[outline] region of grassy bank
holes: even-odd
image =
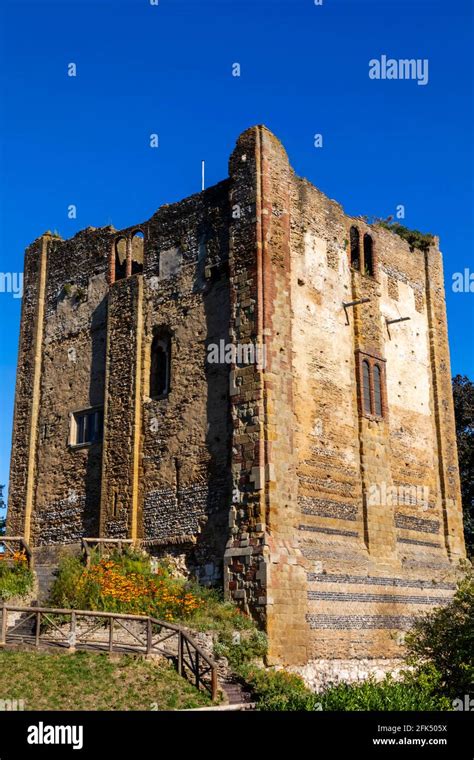
[[[121,656],[111,659],[107,655],[82,652],[71,654],[0,651],[0,671],[9,677],[2,679],[1,700],[24,700],[25,710],[79,710],[108,711],[165,710],[184,709],[203,706],[210,704],[209,698],[178,675],[170,663],[163,661],[149,661],[131,656]]]

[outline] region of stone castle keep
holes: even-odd
[[[39,557],[77,546],[83,536],[139,539],[151,555],[171,557],[203,582],[217,585],[267,628],[271,661],[298,666],[318,659],[397,658],[402,637],[415,616],[450,599],[464,548],[441,253],[436,237],[427,251],[413,249],[394,232],[345,215],[340,205],[293,172],[281,143],[262,125],[242,133],[230,158],[228,179],[178,203],[161,207],[149,220],[124,230],[87,228],[68,240],[46,233],[27,248],[9,492],[8,534],[24,536]],[[264,362],[208,361],[211,346],[255,346],[263,351]]]

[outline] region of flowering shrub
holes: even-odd
[[[6,564],[11,561],[15,563],[27,563],[27,558],[25,550],[16,550],[12,553],[8,553],[4,552],[0,553],[0,561]]]
[[[172,584],[163,573],[152,575],[135,572],[128,573],[120,563],[110,559],[100,561],[88,569],[85,569],[79,579],[77,590],[80,595],[89,589],[98,599],[101,608],[110,611],[125,612],[133,614],[148,614],[170,622],[175,620],[188,618],[193,612],[203,605],[203,601],[199,599],[181,584]]]
[[[77,609],[93,609],[113,612],[149,615],[170,622],[188,619],[205,605],[204,600],[191,590],[184,580],[171,578],[165,568],[159,568],[157,573],[152,573],[148,559],[128,553],[97,561],[87,569],[77,557],[70,557],[63,559],[60,565],[59,574],[51,593],[51,603],[64,607],[71,607]]]
[[[0,600],[6,600],[15,597],[21,597],[25,596],[31,591],[33,584],[33,576],[28,567],[26,554],[23,549],[22,551],[16,551],[12,554],[8,554],[4,553],[0,554]]]
[[[232,602],[222,600],[218,591],[203,587],[197,583],[174,575],[173,570],[163,559],[152,564],[149,556],[136,550],[128,549],[122,552],[113,552],[107,559],[93,558],[91,568],[86,568],[79,557],[66,557],[61,561],[58,574],[51,591],[49,604],[54,607],[104,611],[148,615],[167,622],[183,622],[199,631],[210,630],[229,633],[236,630],[254,629],[255,625],[251,619],[240,612]]]

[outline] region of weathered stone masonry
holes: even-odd
[[[268,630],[271,661],[299,666],[314,660],[397,658],[403,636],[415,615],[448,599],[453,592],[457,565],[464,551],[441,256],[435,239],[427,253],[412,249],[392,232],[346,216],[341,207],[293,172],[281,143],[263,126],[243,132],[230,159],[228,179],[199,194],[158,210],[149,220],[125,230],[87,228],[68,241],[46,233],[27,249],[12,451],[8,531],[25,535],[36,551],[53,553],[66,545],[75,547],[83,536],[128,537],[142,541],[152,554],[174,556],[179,565],[208,583],[218,584]],[[264,363],[209,363],[208,346],[220,343],[255,345],[263,351]],[[164,393],[153,392],[154,348],[159,337],[167,351]],[[427,499],[386,499],[386,493],[418,493],[421,487]],[[361,246],[361,267],[350,251],[356,228]],[[103,415],[103,436],[91,436],[90,429]],[[89,430],[89,440],[77,438],[78,429]]]

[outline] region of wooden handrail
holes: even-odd
[[[116,538],[102,538],[86,537],[82,537],[82,542],[90,543],[103,544],[135,544],[139,542],[132,539]]]
[[[35,616],[36,625],[34,646],[39,647],[41,642],[40,633],[41,617],[55,615],[66,616],[70,618],[70,637],[64,637],[64,641],[68,641],[70,649],[74,649],[78,639],[77,630],[77,617],[85,617],[102,619],[109,623],[109,632],[108,649],[109,653],[113,653],[114,621],[142,622],[146,623],[145,639],[141,645],[127,643],[127,647],[139,651],[144,650],[148,654],[153,654],[153,624],[178,635],[177,660],[177,669],[180,676],[187,677],[186,668],[191,671],[193,681],[197,688],[204,686],[211,694],[212,700],[216,699],[218,691],[217,666],[211,657],[202,649],[188,632],[178,625],[163,621],[150,616],[116,613],[103,611],[83,610],[41,607],[25,607],[14,605],[9,605],[4,602],[0,607],[2,613],[2,624],[0,630],[0,647],[4,647],[7,643],[8,633],[8,612],[15,612],[25,614],[31,617]],[[210,672],[211,680],[210,688],[202,678],[200,667],[200,659],[209,667],[203,675]],[[175,659],[175,654],[162,650],[157,650],[161,654]],[[184,657],[184,643],[187,645],[189,662]],[[191,653],[193,649],[194,663]]]
[[[164,627],[174,628],[176,630],[181,632],[188,641],[199,654],[211,667],[215,665],[215,663],[195,641],[191,635],[180,626],[174,626],[168,623],[164,624],[160,621],[152,617],[150,619],[153,623],[161,625]]]
[[[0,545],[4,544],[6,549],[8,543],[16,543],[20,545],[25,552],[27,559],[29,569],[33,569],[34,561],[33,554],[29,545],[25,538],[21,536],[0,536]]]
[[[123,544],[130,545],[128,546],[140,544],[132,539],[110,538],[105,538],[83,537],[81,541],[82,548],[86,558],[86,566],[89,567],[92,553],[92,550],[99,548],[99,555],[101,555],[101,551],[102,545],[106,547],[109,543],[113,547],[118,546],[120,550]]]

